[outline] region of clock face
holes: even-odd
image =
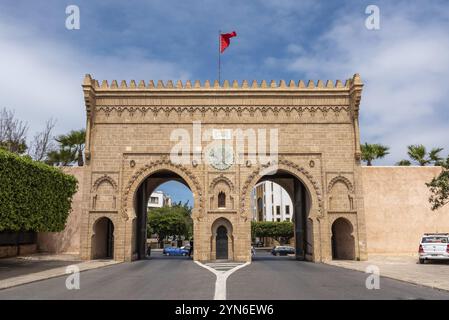
[[[209,164],[213,167],[218,170],[225,170],[232,166],[234,159],[233,150],[230,145],[225,145],[219,144],[221,145],[215,145],[210,148],[207,153],[208,159]]]

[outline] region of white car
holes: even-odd
[[[432,234],[426,233],[422,238],[419,248],[419,261],[422,265],[426,260],[449,260],[449,233],[434,233]]]

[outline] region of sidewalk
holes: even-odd
[[[0,259],[0,290],[20,285],[65,275],[67,266],[72,265],[76,265],[80,271],[84,271],[121,263],[113,260],[102,260],[80,261],[78,257],[74,255],[46,255],[38,254],[36,255]]]
[[[449,291],[449,262],[427,262],[424,264],[419,264],[417,257],[407,256],[369,256],[368,261],[353,261],[335,260],[324,262],[327,264],[348,269],[365,272],[366,268],[373,265],[378,267],[380,272],[380,277],[386,277],[419,285]]]

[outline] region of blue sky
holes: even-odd
[[[215,79],[217,75],[217,34],[219,29],[228,32],[235,30],[238,34],[222,57],[222,79],[253,80],[346,79],[359,72],[365,84],[361,105],[361,142],[382,143],[391,147],[391,154],[376,164],[391,165],[406,156],[406,145],[422,143],[429,147],[442,146],[446,157],[449,150],[449,93],[447,81],[449,72],[449,1],[299,1],[295,0],[213,1],[207,0],[107,1],[37,1],[5,0],[0,3],[0,106],[15,110],[17,116],[30,124],[29,136],[42,128],[49,116],[57,119],[56,134],[83,127],[85,114],[80,84],[85,73],[91,73],[96,79],[195,80]],[[65,28],[65,7],[72,4],[78,5],[81,12],[81,29],[70,31]],[[380,7],[380,30],[372,31],[365,28],[365,9],[370,3]]]

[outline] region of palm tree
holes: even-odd
[[[47,153],[47,158],[45,162],[50,165],[55,166],[67,166],[74,162],[74,154],[72,150],[64,149],[58,150],[60,151],[54,150]]]
[[[385,157],[388,153],[389,147],[379,144],[370,144],[366,143],[363,145],[361,145],[362,159],[364,161],[367,163],[367,166],[372,166],[372,161],[378,159]]]
[[[434,148],[429,152],[429,156],[430,160],[435,164],[433,165],[441,165],[444,161],[442,160],[444,160],[439,154],[442,150],[443,152],[443,148]]]
[[[85,129],[79,130],[72,130],[69,134],[63,135],[58,136],[55,140],[60,143],[61,149],[69,150],[73,153],[73,157],[72,162],[77,161],[79,166],[83,166],[84,163],[83,158],[83,152],[85,144]]]
[[[408,149],[408,155],[412,160],[416,162],[421,166],[425,166],[429,164],[433,163],[436,165],[442,161],[443,160],[440,156],[439,153],[444,149],[442,148],[433,148],[428,154],[426,148],[424,145],[411,145],[407,147]]]
[[[405,159],[406,160],[401,160],[395,164],[398,166],[411,166],[411,162],[410,161]]]

